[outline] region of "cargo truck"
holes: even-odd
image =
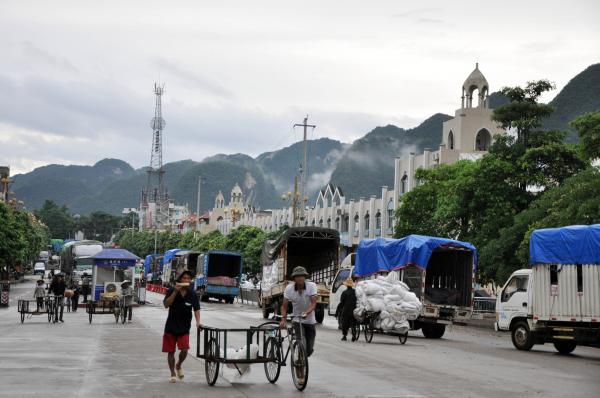
[[[497,299],[495,329],[501,331],[510,331],[513,344],[519,350],[529,350],[536,344],[552,343],[560,354],[570,354],[578,345],[600,347],[600,224],[587,226],[574,226],[536,230],[532,233],[530,241],[530,269],[517,270],[509,278]]]
[[[218,299],[230,304],[234,303],[235,299],[239,294],[242,275],[243,264],[241,255],[235,252],[216,250],[212,250],[198,255],[194,281],[194,288],[203,301],[207,301],[211,298]]]
[[[276,240],[266,242],[261,256],[262,272],[262,278],[260,293],[260,299],[263,316],[266,320],[270,313],[279,314],[285,288],[292,281],[291,274],[295,267],[302,266],[306,268],[309,274],[309,280],[317,284],[317,306],[315,310],[315,316],[318,323],[322,323],[326,309],[329,304],[329,287],[338,269],[339,253],[339,233],[332,229],[312,227],[290,227]]]
[[[473,310],[473,287],[477,256],[476,248],[469,243],[449,239],[417,235],[410,235],[401,239],[390,239],[382,238],[362,240],[359,244],[357,252],[349,255],[344,259],[331,287],[330,315],[334,315],[341,295],[345,288],[342,282],[351,276],[357,280],[366,279],[391,272],[397,272],[400,278],[419,299],[423,305],[420,317],[410,323],[413,330],[421,329],[424,336],[428,338],[441,338],[445,332],[446,325],[456,322],[461,323],[471,318]]]

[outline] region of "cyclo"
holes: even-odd
[[[286,365],[289,356],[293,383],[298,390],[302,391],[307,387],[309,368],[305,345],[304,332],[300,322],[301,316],[289,316],[287,329],[280,329],[279,322],[272,321],[247,329],[224,329],[209,327],[198,328],[197,341],[197,357],[205,360],[205,373],[208,384],[212,386],[216,383],[221,364],[231,365],[242,374],[238,364],[248,364],[263,363],[266,376],[270,383],[276,383],[280,375],[281,367]],[[228,358],[227,349],[227,343],[232,334],[245,334],[245,358]],[[252,345],[258,346],[256,357],[251,354]],[[284,347],[287,340],[287,348]]]

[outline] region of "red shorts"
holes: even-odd
[[[163,335],[162,352],[171,353],[176,351],[176,345],[179,350],[186,350],[190,348],[189,341],[189,333],[181,335],[176,335],[169,333],[164,333]]]

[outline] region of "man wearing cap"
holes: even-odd
[[[58,321],[63,322],[64,303],[64,299],[65,295],[66,285],[62,274],[57,273],[53,279],[49,287],[48,292],[49,295],[53,293],[55,300],[55,312],[54,323],[57,323]],[[60,306],[60,312],[58,311]]]
[[[192,311],[194,314],[197,328],[201,327],[200,316],[200,306],[198,298],[190,284],[192,274],[185,269],[177,278],[175,287],[170,288],[167,292],[163,302],[165,307],[169,309],[168,316],[165,326],[163,338],[162,351],[168,354],[168,363],[171,374],[170,382],[175,384],[177,377],[181,380],[185,377],[182,368],[182,364],[186,358],[189,347],[189,336],[192,318]],[[177,363],[175,361],[175,355],[176,345],[180,352]]]
[[[315,310],[317,303],[317,287],[315,283],[307,280],[308,274],[307,270],[303,267],[295,267],[291,275],[294,281],[286,287],[284,294],[284,298],[281,310],[282,319],[280,324],[281,328],[285,328],[288,303],[292,303],[293,310],[292,315],[301,317],[301,323],[304,330],[305,345],[307,356],[312,356],[316,334],[315,326],[316,322],[315,315]]]

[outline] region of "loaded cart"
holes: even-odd
[[[407,327],[405,331],[401,330],[387,330],[383,329],[379,326],[377,321],[380,316],[380,312],[364,312],[362,319],[358,319],[358,327],[356,331],[357,335],[357,339],[360,336],[361,330],[364,335],[365,340],[368,344],[372,342],[374,333],[385,334],[394,336],[398,336],[400,344],[404,345],[407,341],[409,328]]]
[[[286,365],[288,355],[290,359],[290,364],[294,385],[300,391],[305,390],[308,379],[308,359],[304,345],[303,330],[298,319],[290,320],[287,330],[279,330],[279,322],[267,322],[255,327],[251,327],[247,329],[225,329],[209,327],[198,328],[197,337],[197,357],[205,360],[205,371],[208,384],[212,386],[216,383],[221,365],[236,369],[241,375],[245,373],[250,365],[262,363],[268,380],[272,384],[276,383],[280,374],[281,367]],[[240,340],[244,344],[236,350],[227,347],[232,344],[239,344]],[[284,350],[284,343],[287,339],[287,349]]]
[[[51,296],[44,296],[44,307],[39,311],[37,305],[37,300],[18,300],[18,306],[17,310],[20,315],[21,323],[24,323],[25,317],[30,318],[34,315],[47,315],[48,322],[52,322],[54,320],[55,308],[55,297]]]
[[[121,292],[121,284],[126,280],[133,280],[135,264],[140,258],[124,249],[104,249],[90,258],[93,260],[92,277],[92,285],[93,287],[92,298],[87,304],[86,311],[89,317],[89,322],[92,323],[93,315],[102,315],[111,314],[115,316],[115,321],[124,320],[123,299]]]

